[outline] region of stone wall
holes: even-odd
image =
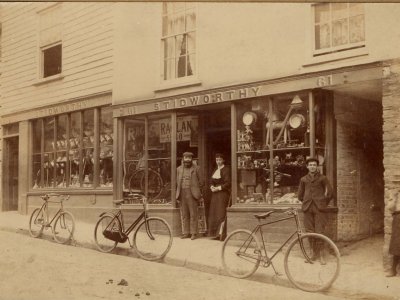
[[[400,188],[400,136],[399,132],[400,124],[400,60],[386,62],[386,65],[383,69],[382,91],[383,117],[384,118],[383,129],[384,161],[383,159],[385,170],[384,176],[385,184],[385,200],[389,199],[390,190]],[[391,228],[392,216],[386,208],[385,210],[384,227],[385,236],[383,252],[383,263],[386,270],[391,267],[392,258],[388,252],[389,243],[391,235]]]

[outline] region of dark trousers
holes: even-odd
[[[323,212],[320,211],[314,203],[312,203],[309,208],[305,211],[303,212],[304,214],[304,225],[306,232],[313,232],[323,234],[325,234],[325,230],[328,219],[328,217],[327,213]]]
[[[186,189],[182,189],[180,194],[181,208],[182,230],[182,234],[197,234],[198,228],[198,204],[196,200],[192,195],[190,188]]]

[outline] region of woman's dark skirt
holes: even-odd
[[[213,237],[218,236],[221,223],[225,220],[226,212],[227,204],[228,206],[229,194],[225,191],[220,191],[212,193],[211,198],[209,210],[208,227],[208,232],[209,236]]]

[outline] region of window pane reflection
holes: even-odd
[[[105,108],[101,109],[100,124],[100,187],[113,187],[113,129],[112,108]]]

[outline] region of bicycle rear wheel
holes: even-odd
[[[225,239],[222,250],[222,264],[226,272],[230,275],[237,278],[245,278],[251,276],[257,269],[260,263],[261,257],[261,249],[260,244],[256,236],[248,230],[239,229],[234,231]]]
[[[75,223],[74,218],[72,214],[68,212],[63,212],[59,214],[60,215],[56,218],[53,229],[53,233],[55,241],[59,243],[64,244],[71,240],[72,237],[74,232],[75,227]]]
[[[167,254],[171,247],[172,243],[172,237],[171,230],[167,222],[163,219],[156,217],[150,217],[140,223],[135,231],[133,238],[133,247],[138,255],[143,259],[153,261],[162,259]]]
[[[286,251],[284,261],[285,271],[287,276],[294,286],[302,290],[310,292],[316,292],[328,289],[337,278],[340,271],[340,254],[338,249],[334,243],[327,237],[323,235],[314,233],[307,233],[300,236],[300,238],[293,240]]]
[[[104,236],[104,232],[106,229],[112,232],[121,232],[121,226],[117,218],[111,215],[103,215],[97,222],[95,226],[94,235],[94,239],[96,246],[100,251],[105,253],[110,252],[117,246],[118,242],[109,239]]]
[[[148,172],[148,196],[150,201],[159,197],[162,191],[163,186],[163,182],[161,177],[156,171],[149,169]],[[141,177],[141,181],[140,185],[142,190],[145,190],[145,176]]]
[[[44,228],[45,218],[44,212],[41,208],[36,208],[32,213],[30,218],[29,225],[29,232],[31,236],[36,238],[40,236],[42,233]]]

